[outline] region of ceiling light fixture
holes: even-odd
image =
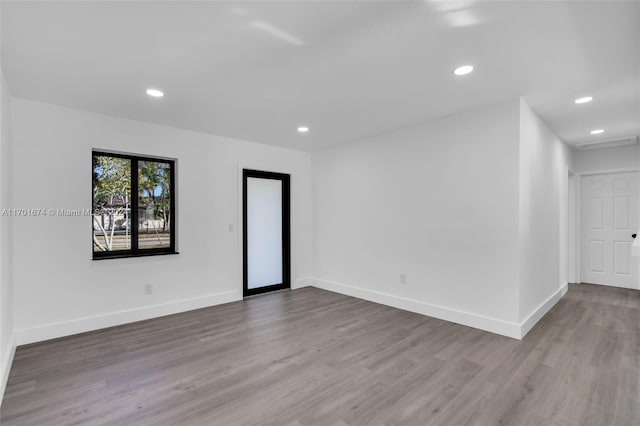
[[[576,99],[574,102],[576,104],[581,104],[591,102],[593,99],[593,97],[589,96],[584,96],[586,97],[581,97]]]
[[[152,97],[160,98],[164,96],[164,94],[162,91],[155,89],[147,89],[146,91],[147,95],[151,96]]]
[[[471,65],[465,65],[457,68],[453,71],[454,74],[458,76],[466,75],[470,73],[474,70],[474,67]]]
[[[590,132],[590,134],[595,135],[601,134],[605,132],[604,131],[603,129],[595,129]]]
[[[297,128],[297,131],[300,133],[305,133],[309,131],[309,128],[305,126],[301,126]]]

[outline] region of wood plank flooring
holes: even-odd
[[[313,288],[269,294],[237,302],[21,347],[17,350],[0,415],[1,425],[369,425],[640,425],[640,291],[585,285],[572,285],[568,293],[521,342],[517,340]]]

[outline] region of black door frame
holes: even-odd
[[[243,169],[243,244],[243,296],[246,297],[258,294],[279,290],[291,288],[291,283],[290,224],[290,175],[286,174],[249,169]],[[247,227],[247,178],[258,178],[278,180],[282,181],[282,254],[283,282],[278,284],[252,289],[248,289],[248,284]]]

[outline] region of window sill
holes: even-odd
[[[92,260],[97,261],[115,259],[137,258],[142,257],[149,257],[171,255],[179,255],[180,253],[176,251],[172,252],[158,252],[144,253],[140,253],[130,254],[132,253],[122,254],[104,255],[96,257],[92,257]]]

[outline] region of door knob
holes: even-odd
[[[635,239],[637,235],[635,232],[633,235],[632,233],[632,238],[634,238]]]

